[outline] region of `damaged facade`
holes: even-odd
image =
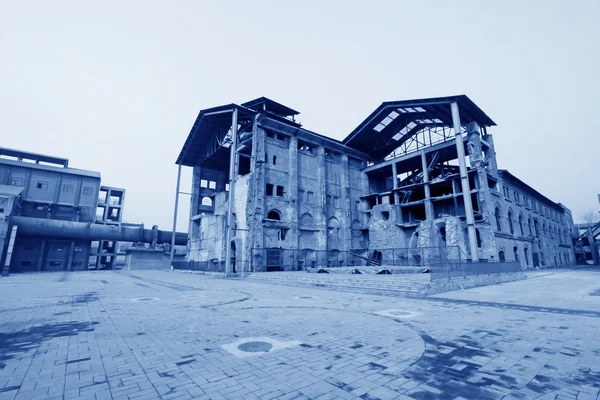
[[[379,265],[423,265],[425,259],[434,257],[478,261],[518,261],[523,268],[557,266],[575,263],[571,235],[573,223],[570,211],[559,203],[553,202],[505,170],[498,169],[492,135],[486,130],[496,124],[465,95],[383,103],[342,142],[304,129],[295,119],[298,112],[266,98],[260,98],[240,105],[231,104],[201,111],[177,160],[177,165],[193,167],[191,207],[187,259],[216,266],[218,270],[232,273],[235,267],[253,271],[302,269],[313,266],[363,265],[370,262]]]

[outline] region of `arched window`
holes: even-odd
[[[514,234],[513,222],[512,217],[512,213],[510,210],[508,213],[508,216],[509,230],[511,234]]]
[[[476,230],[476,235],[477,247],[480,248],[482,247],[482,242],[480,232],[477,228]]]
[[[499,260],[500,262],[504,262],[506,261],[505,257],[505,253],[502,249],[500,252],[499,250]]]
[[[267,215],[267,219],[275,220],[280,221],[281,219],[280,213],[279,212],[275,210],[270,210]]]
[[[531,219],[532,218],[528,217],[528,223],[529,235],[532,236],[533,236],[531,221]]]
[[[520,261],[519,258],[518,247],[516,246],[513,247],[514,257],[515,261],[519,262]]]
[[[524,236],[523,223],[523,216],[521,215],[519,215],[519,224],[521,236]]]
[[[207,206],[212,207],[213,203],[211,198],[209,197],[203,197],[201,201],[201,205],[203,206]]]
[[[525,261],[527,266],[529,265],[529,261],[528,248],[524,248]]]
[[[499,208],[496,208],[495,211],[495,216],[497,228],[498,231],[502,231],[501,226],[501,219],[500,212]]]

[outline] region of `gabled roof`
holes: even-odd
[[[457,95],[455,96],[386,102],[384,102],[374,111],[355,129],[343,140],[343,144],[368,154],[375,160],[382,159],[419,131],[425,126],[452,127],[453,123],[450,106],[451,102],[457,102],[462,126],[474,121],[483,127],[496,125],[482,110],[465,95]]]

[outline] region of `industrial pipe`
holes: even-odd
[[[18,234],[28,236],[40,236],[65,239],[78,239],[94,241],[101,240],[107,240],[129,242],[158,243],[171,243],[171,231],[162,231],[157,229],[145,229],[141,227],[128,227],[80,222],[65,221],[18,216],[14,216],[12,219],[14,225],[18,226]],[[175,245],[187,245],[187,233],[178,232],[175,236]]]

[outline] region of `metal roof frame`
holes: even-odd
[[[457,102],[460,112],[461,124],[465,125],[471,122],[477,122],[481,127],[496,126],[495,122],[490,118],[473,102],[465,95],[457,95],[455,96],[384,102],[375,110],[341,142],[346,145],[368,154],[374,162],[381,160],[424,128],[429,126],[453,128],[453,124],[450,103]]]

